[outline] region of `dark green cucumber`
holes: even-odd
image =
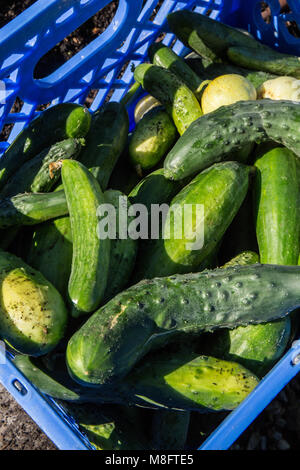
[[[16,226],[29,225],[34,225],[50,219],[59,217],[68,214],[68,208],[64,191],[60,191],[52,193],[31,193],[20,194],[10,198],[5,198],[0,200],[0,229]]]
[[[98,182],[88,169],[78,162],[70,160],[64,160],[62,166],[62,179],[70,217],[72,231],[73,245],[72,268],[68,289],[69,295],[74,307],[73,315],[77,316],[95,311],[100,304],[104,294],[106,287],[109,266],[110,250],[110,242],[109,237],[102,241],[98,236],[97,230],[98,222],[97,211],[100,205],[105,203],[105,199]]]
[[[86,145],[80,157],[80,161],[89,169],[98,181],[103,192],[107,187],[110,177],[115,166],[126,145],[129,128],[129,119],[126,109],[122,104],[115,102],[108,102],[94,114],[90,130],[86,139]]]
[[[134,76],[136,81],[141,84],[144,89],[153,96],[164,106],[169,115],[173,120],[178,132],[182,135],[188,129],[192,122],[199,118],[202,114],[199,102],[191,90],[186,86],[184,82],[171,72],[164,68],[149,64],[141,64],[135,69]]]
[[[111,240],[109,271],[108,272],[107,284],[103,299],[103,303],[105,303],[120,292],[127,286],[135,264],[137,249],[137,241],[129,237],[124,239],[120,237],[119,227],[116,227],[116,238]],[[125,206],[128,210],[130,204],[126,196],[119,191],[113,190],[109,190],[104,193],[104,195],[106,202],[114,207],[116,216],[116,221],[120,221],[120,208]],[[129,216],[126,220],[127,225],[129,225],[131,219]]]
[[[155,108],[146,113],[142,119],[138,123],[131,137],[129,145],[129,155],[131,162],[139,174],[144,170],[149,170],[155,167],[167,153],[174,144],[178,135],[175,127],[167,112],[161,107],[155,107]]]
[[[45,148],[57,142],[67,138],[76,138],[85,137],[89,130],[91,119],[91,115],[87,109],[79,105],[71,103],[63,103],[52,107],[44,111],[27,126],[16,138],[6,151],[0,162],[0,190],[16,170],[27,161],[38,154]]]
[[[75,380],[90,386],[100,386],[116,382],[128,374],[133,367],[150,349],[167,344],[180,332],[191,333],[199,333],[220,328],[232,328],[244,325],[268,322],[286,316],[288,312],[300,305],[300,268],[292,266],[254,265],[220,269],[193,274],[188,274],[143,281],[121,293],[96,312],[70,339],[67,349],[67,361],[70,372]]]
[[[250,167],[234,162],[225,162],[213,166],[201,173],[179,192],[172,201],[163,230],[163,236],[148,245],[143,255],[139,257],[135,280],[148,279],[175,274],[195,271],[203,261],[213,253],[240,207],[248,191]],[[184,222],[184,216],[188,204],[194,210],[189,222]],[[202,206],[204,212],[203,216],[196,212],[196,205]]]
[[[0,280],[1,290],[0,313],[0,337],[16,350],[24,354],[39,356],[47,353],[56,347],[64,335],[67,323],[67,311],[60,295],[50,282],[45,279],[43,275],[29,266],[16,256],[0,250]]]
[[[215,111],[206,115],[195,121],[178,141],[167,156],[164,165],[166,178],[178,180],[194,174],[211,165],[227,158],[233,152],[240,150],[247,144],[251,142],[260,143],[271,140],[284,145],[300,157],[300,139],[298,135],[298,123],[300,119],[300,108],[298,104],[290,101],[282,101],[263,100],[259,101],[251,101],[239,102],[232,105],[222,107]]]
[[[64,159],[75,158],[79,155],[84,140],[71,138],[54,144],[50,147],[44,150],[38,155],[22,165],[20,169],[15,173],[13,175],[3,189],[1,193],[2,197],[11,197],[17,194],[28,192],[49,192],[58,180],[60,177],[60,167],[59,162]]]
[[[40,271],[56,288],[65,299],[67,296],[68,284],[71,271],[72,255],[72,238],[71,225],[69,217],[62,217],[37,226],[34,233],[28,255],[26,259],[29,265]]]
[[[155,450],[184,450],[188,432],[190,420],[190,413],[188,412],[163,410],[159,410],[154,412],[152,423],[152,434],[153,438],[152,443],[152,448]]]
[[[213,334],[209,340],[209,344],[206,351],[211,355],[225,359],[235,361],[246,367],[260,377],[264,376],[269,370],[283,354],[288,344],[291,334],[291,321],[290,316],[275,322],[256,325],[251,325],[230,330],[221,330]],[[242,253],[224,265],[224,268],[236,265],[249,265],[259,262],[259,258],[256,253],[247,251]]]
[[[176,75],[188,86],[198,99],[202,98],[201,97],[201,91],[203,87],[203,80],[185,63],[184,59],[179,56],[170,48],[166,46],[161,43],[153,43],[148,50],[148,54],[150,59],[153,64],[168,69]]]
[[[297,158],[289,149],[277,147],[267,152],[255,161],[255,165],[258,170],[255,179],[255,211],[256,231],[261,261],[262,263],[271,264],[298,265],[300,246],[300,230],[299,207],[300,196],[297,169]]]

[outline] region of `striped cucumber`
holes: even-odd
[[[69,370],[75,380],[92,387],[117,382],[128,374],[133,367],[150,349],[167,344],[180,333],[193,334],[223,328],[234,328],[242,325],[263,323],[287,316],[288,312],[300,305],[300,268],[292,266],[254,265],[234,267],[199,273],[180,275],[143,281],[121,293],[96,312],[70,339],[67,349],[67,361]]]
[[[212,254],[238,211],[247,193],[251,168],[235,162],[225,162],[213,166],[201,173],[179,192],[172,201],[166,218],[162,236],[148,245],[143,254],[139,257],[135,280],[147,279],[181,273],[188,273],[196,270],[202,262]],[[190,218],[186,212],[187,207],[191,208]],[[202,216],[198,210],[202,208],[204,212]],[[187,216],[190,222],[184,221]]]
[[[80,157],[80,162],[89,169],[98,181],[103,192],[107,187],[110,177],[115,166],[126,145],[129,128],[129,120],[127,112],[125,108],[122,104],[115,102],[108,102],[94,114],[90,130],[86,138],[86,144]]]
[[[176,127],[181,136],[195,120],[202,116],[200,105],[197,99],[190,89],[186,86],[184,82],[171,72],[164,68],[149,64],[141,64],[135,69],[134,76],[136,81],[141,84],[144,89],[158,100],[165,108],[169,115],[173,120]]]
[[[300,119],[300,110],[299,104],[288,101],[261,100],[240,102],[221,108],[195,121],[178,141],[166,157],[164,165],[166,177],[177,180],[192,175],[213,164],[227,158],[233,152],[240,150],[246,145],[252,142],[261,143],[271,140],[283,145],[300,157],[300,139],[298,135],[298,123]]]
[[[97,212],[98,208],[101,204],[105,204],[105,199],[99,184],[94,176],[90,173],[88,169],[78,162],[70,160],[64,160],[62,166],[62,180],[70,216],[73,244],[72,269],[68,289],[69,295],[74,307],[73,314],[75,316],[92,312],[99,306],[103,297],[106,287],[109,266],[110,248],[110,239],[101,240],[98,236],[97,230],[98,222]]]
[[[0,190],[16,170],[27,161],[41,152],[44,148],[48,147],[57,142],[69,138],[76,138],[85,137],[89,130],[91,121],[91,115],[87,109],[79,105],[71,103],[63,103],[52,107],[44,111],[27,126],[16,138],[6,151],[0,162]]]
[[[49,192],[58,180],[60,177],[60,163],[63,159],[67,159],[71,158],[76,159],[78,156],[84,143],[84,139],[75,139],[71,138],[54,144],[50,147],[44,150],[38,155],[22,165],[20,169],[15,173],[12,176],[3,189],[1,193],[2,197],[11,197],[17,194],[28,192]]]

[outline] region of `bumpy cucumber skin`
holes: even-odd
[[[28,192],[49,192],[60,176],[60,172],[57,171],[50,175],[49,164],[58,162],[63,159],[76,158],[79,154],[81,149],[82,139],[75,139],[71,138],[54,144],[50,147],[44,150],[38,155],[22,165],[20,169],[11,177],[0,194],[4,197],[11,197],[17,194]]]
[[[201,94],[201,87],[203,80],[187,65],[183,59],[179,56],[170,48],[165,46],[161,43],[154,43],[149,47],[148,54],[150,59],[153,64],[158,66],[163,67],[169,70],[179,77],[193,92],[198,99],[200,98]]]
[[[72,257],[72,238],[71,225],[69,217],[62,217],[48,222],[36,227],[32,240],[27,259],[28,264],[41,272],[56,288],[65,299],[67,298],[68,283],[71,271]]]
[[[100,304],[104,294],[106,287],[109,266],[110,250],[110,239],[101,240],[98,236],[97,231],[98,220],[97,211],[100,204],[105,204],[105,199],[99,184],[94,176],[81,163],[69,160],[65,160],[62,165],[62,179],[66,198],[70,216],[73,244],[72,269],[68,289],[69,295],[74,307],[72,315],[77,316],[95,311]]]
[[[250,167],[234,162],[224,162],[213,166],[198,175],[172,200],[170,209],[167,216],[163,234],[165,238],[160,238],[149,245],[139,260],[135,280],[145,279],[195,271],[201,263],[213,253],[217,246],[239,209],[248,191]],[[199,224],[194,213],[190,232],[180,239],[171,227],[178,225],[177,221],[187,204],[201,204],[204,208],[204,219],[202,224],[197,227],[197,236],[200,236],[202,229],[204,230],[204,245],[196,249],[190,249],[185,246],[196,242],[196,237],[190,237],[196,230],[196,222]],[[170,238],[167,238],[166,229],[171,226]]]
[[[232,152],[241,150],[244,145],[253,142],[260,143],[272,140],[283,145],[300,157],[300,141],[298,137],[298,125],[300,118],[300,112],[299,105],[290,101],[283,101],[261,100],[240,102],[224,107],[202,117],[193,123],[185,133],[177,142],[166,158],[164,165],[166,178],[178,180],[194,174],[211,165],[227,158]]]
[[[299,184],[297,170],[297,158],[289,149],[277,147],[267,152],[262,156],[256,160],[255,165],[258,170],[255,179],[255,213],[256,231],[261,261],[262,263],[271,264],[297,265],[300,248],[300,234],[299,203],[300,199]]]
[[[69,341],[67,349],[67,361],[69,370],[75,380],[90,386],[101,386],[115,382],[126,376],[132,368],[151,348],[167,344],[178,332],[197,333],[223,328],[232,328],[244,325],[262,323],[285,317],[288,312],[299,306],[299,282],[300,268],[291,266],[253,265],[221,269],[194,274],[180,275],[143,281],[121,293],[97,311]]]
[[[134,76],[136,81],[141,84],[143,88],[162,103],[168,113],[173,120],[176,127],[181,136],[195,120],[202,116],[202,112],[198,100],[189,88],[175,75],[164,68],[149,64],[141,64],[135,69]]]
[[[79,105],[71,103],[63,103],[52,107],[44,111],[25,128],[16,138],[7,150],[1,159],[0,164],[0,190],[15,171],[27,161],[41,152],[44,148],[64,139],[71,137],[75,138],[85,137],[89,129],[91,120],[91,115],[87,109]]]
[[[0,315],[0,337],[20,353],[35,356],[43,355],[54,349],[64,336],[67,322],[67,311],[63,301],[57,290],[44,278],[42,274],[30,267],[19,258],[11,254],[0,251],[0,272],[1,294]]]
[[[122,104],[114,102],[109,102],[94,114],[90,130],[86,139],[86,144],[80,157],[80,162],[89,169],[98,181],[103,192],[107,187],[110,177],[115,166],[126,145],[129,128],[129,120],[127,112],[125,108]]]
[[[110,262],[106,289],[104,294],[103,303],[107,302],[113,297],[123,290],[128,283],[134,267],[137,253],[137,240],[133,240],[132,238],[120,239],[118,229],[117,232],[117,237],[115,240],[111,240],[110,247]],[[104,193],[106,203],[113,205],[115,207],[117,216],[117,222],[119,219],[118,215],[119,213],[120,196],[125,204],[126,201],[128,208],[130,204],[125,195],[119,191],[109,190]],[[130,218],[128,218],[128,223],[130,223]]]
[[[300,78],[300,65],[298,57],[280,53],[271,49],[263,50],[262,49],[238,47],[230,47],[227,52],[228,59],[235,64],[248,68],[261,71],[269,72],[273,74],[287,76],[292,76],[296,78]]]
[[[258,378],[242,366],[236,363],[220,360],[212,357],[195,355],[191,358],[191,354],[178,356],[178,354],[161,355],[157,354],[156,358],[151,357],[150,361],[144,360],[142,364],[132,371],[125,382],[131,383],[137,397],[139,397],[141,403],[158,403],[168,408],[172,408],[202,411],[218,411],[235,409],[258,384]]]
[[[178,134],[176,128],[173,123],[168,114],[162,107],[156,107],[145,114],[145,116],[140,120],[135,129],[129,143],[129,156],[133,165],[137,168],[138,172],[142,170],[149,170],[155,167],[171,148],[175,142]]]
[[[65,196],[64,191],[60,191],[48,194],[36,193],[32,194],[28,193],[17,195],[11,198],[5,198],[0,201],[0,229],[16,226],[29,225],[33,225],[55,218],[66,215],[68,212],[68,208]]]

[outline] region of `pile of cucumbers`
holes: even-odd
[[[298,58],[273,51],[245,33],[193,12],[182,10],[168,15],[169,28],[193,52],[183,59],[161,43],[151,44],[148,63],[139,65],[134,72],[136,90],[146,92],[135,100],[135,129],[129,134],[128,106],[132,106],[132,92],[119,103],[108,102],[92,116],[85,107],[71,103],[59,104],[43,111],[19,134],[0,160],[0,337],[15,355],[14,363],[40,391],[61,401],[97,449],[181,449],[189,442],[191,413],[225,411],[235,409],[283,354],[297,333],[300,301],[300,103],[296,99],[299,93],[300,63]],[[127,227],[138,224],[132,215],[141,204],[148,209],[150,227],[153,206],[168,208],[154,236],[124,236],[123,226],[116,227],[114,236],[100,237],[98,231],[103,215],[98,209],[108,203]],[[204,208],[201,225],[194,212],[182,238],[178,237],[175,226],[187,204]],[[196,244],[202,234],[203,244]]]

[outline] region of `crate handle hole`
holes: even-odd
[[[14,380],[13,380],[12,384],[17,391],[23,396],[27,395],[28,392],[24,385],[18,380],[16,379]]]

